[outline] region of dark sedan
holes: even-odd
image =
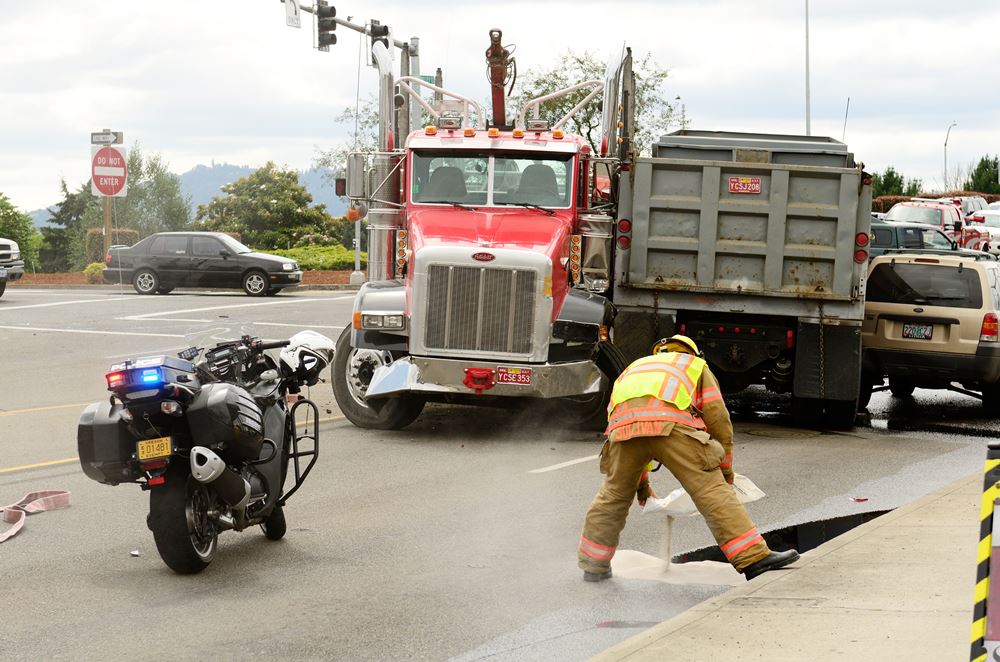
[[[242,288],[250,296],[276,295],[282,289],[300,284],[303,275],[295,261],[288,258],[256,252],[226,234],[207,232],[163,232],[147,237],[131,247],[112,247],[105,259],[104,280],[108,283],[130,283],[139,294],[167,294],[176,287]]]

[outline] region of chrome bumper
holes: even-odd
[[[477,391],[465,385],[466,369],[483,369],[496,370],[499,366],[529,369],[533,372],[530,385],[495,383],[489,388],[478,391],[483,395],[511,397],[555,398],[600,393],[607,379],[592,361],[584,361],[554,364],[530,364],[496,361],[473,361],[407,356],[375,370],[365,397],[369,399],[391,396],[408,392],[430,394],[476,395]]]

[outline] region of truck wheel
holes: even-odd
[[[901,398],[911,397],[915,389],[915,386],[911,380],[904,378],[899,378],[889,377],[889,383],[890,391],[894,397]]]
[[[987,385],[982,389],[982,404],[985,415],[995,418],[1000,418],[1000,383],[997,384]]]
[[[623,352],[609,341],[603,341],[598,344],[597,352],[594,360],[596,365],[608,379],[608,388],[585,399],[571,400],[572,404],[569,408],[572,416],[571,424],[577,429],[602,431],[606,428],[608,420],[607,407],[610,399],[611,391],[614,382],[629,365]]]
[[[348,420],[360,428],[393,430],[405,427],[417,419],[425,404],[422,398],[412,395],[404,395],[387,398],[376,404],[367,403],[364,398],[375,369],[390,362],[391,358],[387,352],[353,348],[350,343],[351,331],[349,327],[344,329],[337,342],[332,370],[333,392],[339,407]]]
[[[243,277],[242,286],[245,292],[249,296],[265,296],[269,289],[269,283],[266,275],[263,271],[257,270],[251,270]]]
[[[6,281],[2,281],[4,282],[0,282],[0,296],[2,296],[5,291],[6,287]]]
[[[160,288],[159,279],[155,272],[149,269],[141,269],[135,275],[133,279],[133,287],[138,294],[145,295],[150,295],[155,293]]]
[[[214,509],[214,499],[210,490],[185,471],[170,471],[164,484],[152,488],[150,492],[150,513],[148,521],[158,551],[165,564],[178,574],[195,574],[205,569],[216,555],[218,531],[207,513]]]

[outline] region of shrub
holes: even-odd
[[[102,273],[105,266],[104,262],[92,262],[86,266],[83,272],[87,282],[93,284],[98,284],[103,282],[103,278]]]
[[[91,228],[86,231],[84,246],[85,259],[90,263],[101,261],[105,258],[104,247],[104,234],[102,228]],[[128,228],[113,228],[111,235],[111,245],[134,245],[139,239],[139,231]]]
[[[303,270],[345,270],[354,268],[354,251],[339,245],[332,246],[319,246],[301,247],[289,249],[273,249],[268,252],[295,260]],[[363,269],[366,265],[367,259],[366,253],[361,252],[361,265]]]

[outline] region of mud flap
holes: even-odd
[[[853,401],[858,397],[861,371],[861,326],[823,325],[822,332],[820,324],[800,322],[797,327],[793,387],[793,394],[798,398],[830,400]]]

